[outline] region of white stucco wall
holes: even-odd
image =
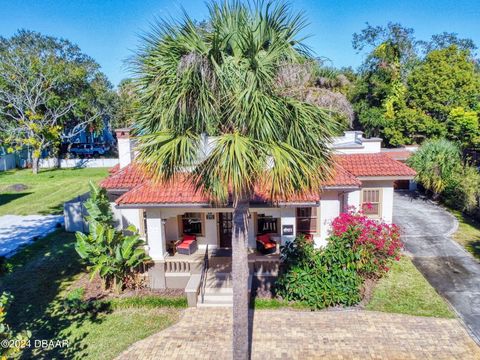
[[[320,237],[314,240],[317,247],[323,246],[326,244],[326,240],[328,236],[331,223],[340,213],[340,204],[339,193],[336,191],[326,191],[321,194],[320,209]]]
[[[355,207],[355,209],[359,209],[360,207],[360,202],[361,192],[360,190],[356,190],[356,191],[349,192],[347,195],[347,206],[350,207]]]
[[[141,219],[140,214],[140,210],[138,209],[121,209],[121,220],[122,228],[125,229],[130,225],[134,225],[137,229],[140,229],[140,221]]]

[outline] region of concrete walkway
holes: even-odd
[[[480,350],[468,335],[464,327],[455,319],[441,319],[363,311],[324,311],[320,312],[288,311],[266,311],[260,310],[254,312],[252,336],[252,359],[356,359],[423,360],[480,359]],[[117,358],[122,360],[149,359],[231,359],[231,310],[223,308],[208,309],[188,308],[177,324],[144,340],[137,342]]]
[[[12,255],[17,248],[32,241],[35,237],[42,237],[55,230],[58,224],[63,224],[63,216],[49,215],[44,216],[40,215],[30,215],[26,216],[10,215],[0,216],[0,256],[5,256]]]
[[[457,229],[458,224],[455,218],[445,210],[429,201],[409,193],[395,193],[393,221],[401,227],[406,250],[412,254],[414,263],[435,289],[448,300],[465,323],[475,340],[480,344],[480,264],[465,250],[450,237]]]

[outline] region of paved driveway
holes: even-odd
[[[39,215],[17,216],[18,215],[5,215],[0,217],[0,256],[11,255],[18,247],[31,241],[35,238],[44,236],[53,231],[56,227],[58,223],[63,224],[63,216],[49,215],[45,216]]]
[[[476,341],[480,344],[480,264],[466,251],[450,237],[457,229],[457,223],[455,218],[443,209],[420,197],[415,198],[411,193],[395,193],[393,221],[401,227],[404,233],[403,238],[406,250],[412,254],[414,263],[437,291],[448,300],[463,320]]]
[[[260,310],[253,313],[252,342],[252,359],[344,359],[435,360],[452,359],[471,360],[480,358],[480,350],[457,319],[442,319],[365,311],[266,311]],[[232,310],[223,308],[188,308],[177,324],[134,344],[117,358],[120,360],[190,359],[231,359]]]

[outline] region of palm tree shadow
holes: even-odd
[[[248,359],[252,359],[253,339],[253,333],[254,323],[255,309],[253,308],[249,308],[248,325]]]
[[[74,248],[74,235],[58,231],[28,246],[13,257],[11,261],[16,265],[13,272],[0,277],[0,292],[7,291],[13,295],[14,299],[8,310],[6,321],[12,328],[16,332],[28,330],[32,333],[31,340],[31,347],[24,349],[21,359],[74,359],[81,350],[85,351],[88,347],[81,342],[88,334],[80,329],[84,323],[98,323],[103,321],[104,315],[111,311],[108,305],[101,303],[85,303],[79,299],[70,300],[64,296],[66,285],[73,281],[79,273],[83,271],[83,267]],[[56,341],[69,340],[68,346],[43,347],[39,340]]]

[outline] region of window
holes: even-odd
[[[381,212],[381,189],[362,189],[362,209],[366,215],[376,216],[380,216]]]
[[[202,235],[203,233],[203,214],[201,213],[186,213],[182,215],[182,233],[187,234]]]
[[[258,234],[271,233],[278,233],[278,219],[271,216],[266,216],[263,214],[258,214],[257,219],[257,230]]]
[[[317,233],[317,207],[303,207],[301,208],[297,208],[296,213],[297,233]]]

